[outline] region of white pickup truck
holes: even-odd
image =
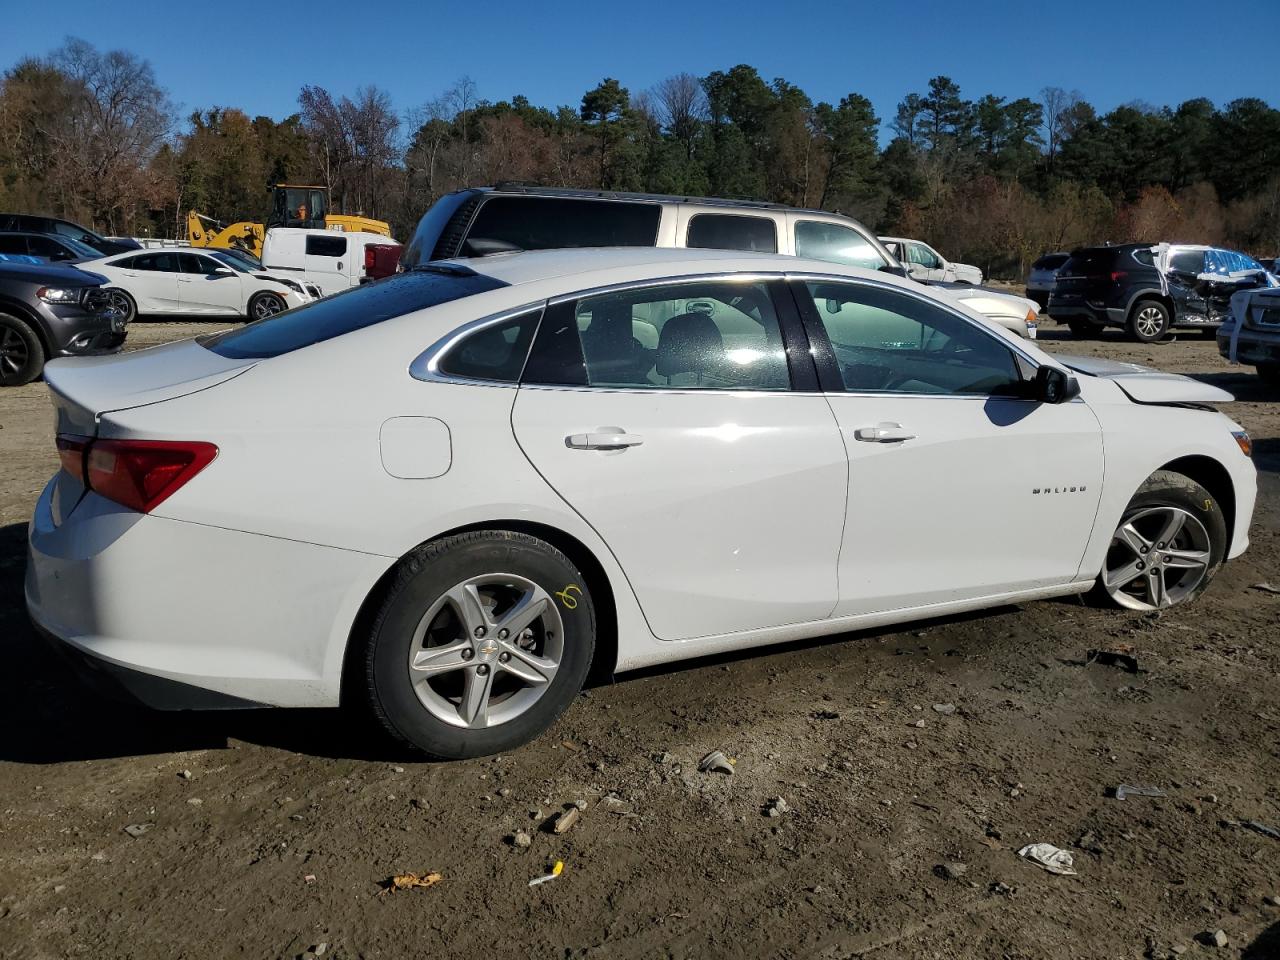
[[[395,272],[401,249],[399,244],[385,236],[373,233],[282,227],[268,230],[263,245],[262,261],[265,269],[285,275],[299,275],[320,287],[323,296],[327,296]]]

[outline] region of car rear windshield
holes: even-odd
[[[1071,254],[1069,259],[1062,267],[1061,274],[1070,275],[1088,275],[1104,273],[1111,270],[1117,253],[1117,248],[1107,248],[1088,248],[1075,251]]]
[[[661,208],[655,203],[551,197],[493,196],[482,205],[468,233],[463,255],[473,255],[513,249],[528,250],[563,248],[620,246],[652,246],[656,244]]]
[[[1056,269],[1064,264],[1069,258],[1069,254],[1050,254],[1042,256],[1032,264],[1032,268],[1037,270]]]
[[[226,332],[199,338],[199,343],[216,354],[230,359],[257,359],[274,357],[423,309],[507,286],[504,282],[452,264],[433,264],[323,299]]]

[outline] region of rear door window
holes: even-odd
[[[802,220],[795,224],[796,252],[797,256],[877,270],[886,265],[886,261],[870,240],[848,227],[827,222]]]
[[[482,204],[468,232],[462,250],[464,256],[504,251],[617,246],[652,246],[656,244],[661,207],[655,203],[530,196],[492,196]]]
[[[1196,277],[1205,270],[1205,250],[1178,250],[1171,254],[1168,263],[1168,271],[1192,277]]]
[[[0,234],[0,254],[17,255],[27,255],[28,251],[27,246],[26,237],[20,234]]]
[[[330,236],[308,235],[306,239],[305,255],[338,258],[344,256],[347,250],[348,243],[347,238],[339,235]]]
[[[218,355],[233,359],[270,358],[420,310],[504,287],[507,283],[462,267],[442,266],[418,268],[392,278],[368,284],[223,333],[202,338],[198,342]]]
[[[180,272],[178,254],[165,252],[145,255],[137,257],[132,261],[131,269],[164,272]]]
[[[777,253],[777,237],[776,224],[772,218],[749,216],[710,214],[697,214],[690,219],[687,235],[687,246],[691,248],[707,248],[772,253]]]

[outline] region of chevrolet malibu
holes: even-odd
[[[1247,435],[1208,404],[1232,399],[1211,386],[1129,365],[1055,359],[954,301],[886,273],[783,256],[635,248],[517,253],[464,264],[441,261],[230,331],[111,358],[57,360],[48,367],[62,467],[41,494],[31,525],[26,600],[34,623],[87,672],[158,707],[367,705],[393,735],[433,757],[470,757],[513,748],[545,730],[576,696],[593,664],[603,672],[1089,590],[1125,609],[1160,610],[1196,599],[1225,560],[1244,552],[1257,483]]]

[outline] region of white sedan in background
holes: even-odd
[[[981,269],[973,265],[949,261],[929,245],[919,240],[891,237],[880,237],[881,242],[889,249],[915,280],[946,282],[980,285],[984,279]]]
[[[1207,404],[1232,398],[1207,384],[1135,366],[1055,359],[953,300],[886,273],[779,255],[631,248],[520,253],[463,263],[432,263],[242,328],[105,359],[54,360],[45,370],[56,410],[61,468],[42,493],[31,522],[26,602],[34,622],[72,657],[158,707],[323,706],[362,700],[395,736],[434,757],[470,757],[513,748],[544,731],[577,695],[593,663],[601,673],[1087,590],[1126,609],[1162,610],[1197,598],[1226,559],[1244,552],[1257,489],[1248,436]]]
[[[162,314],[261,319],[312,301],[320,296],[319,288],[292,279],[254,270],[244,260],[222,251],[206,249],[163,249],[150,251],[138,251],[77,263],[81,268],[107,277],[116,308],[130,321],[140,314]]]

